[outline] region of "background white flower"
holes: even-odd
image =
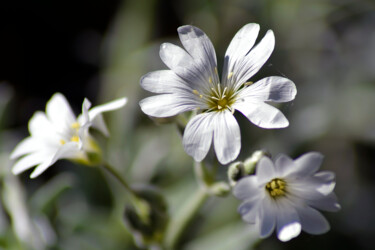
[[[91,103],[85,98],[82,107],[82,114],[76,118],[67,100],[62,94],[56,92],[47,103],[46,108],[46,113],[39,111],[35,113],[29,122],[29,128],[30,136],[26,138],[17,145],[11,155],[11,160],[23,156],[24,156],[15,163],[12,170],[13,174],[18,174],[36,165],[38,165],[29,177],[35,178],[58,160],[62,158],[81,161],[90,164],[86,152],[95,152],[99,153],[100,149],[91,137],[88,131],[90,127],[94,127],[107,136],[109,135],[108,130],[105,124],[101,113],[117,109],[123,107],[127,101],[125,97],[93,108],[89,110]]]
[[[219,80],[215,50],[211,42],[204,32],[193,26],[183,26],[178,28],[179,37],[185,49],[169,43],[162,44],[160,50],[160,56],[162,60],[170,69],[151,72],[142,77],[141,86],[146,90],[159,94],[142,100],[140,104],[142,111],[148,115],[156,117],[167,117],[176,115],[183,112],[197,109],[203,111],[190,120],[185,129],[183,140],[185,151],[197,161],[202,161],[207,154],[213,140],[215,151],[218,159],[223,165],[232,161],[238,156],[241,146],[240,130],[238,124],[233,115],[234,111],[238,110],[257,126],[264,128],[282,128],[288,126],[288,121],[280,111],[264,102],[285,102],[293,100],[296,94],[296,88],[293,82],[286,78],[274,76],[265,78],[253,84],[247,80],[257,73],[270,56],[274,48],[275,41],[273,32],[269,30],[260,42],[254,46],[259,30],[259,25],[251,22],[238,31],[226,51],[221,81]]]
[[[327,171],[317,172],[321,164],[323,157],[320,153],[314,152],[310,152],[301,156],[294,161],[285,155],[281,155],[276,159],[275,164],[267,157],[263,157],[258,164],[256,168],[256,174],[242,178],[234,188],[234,195],[238,198],[245,201],[237,208],[243,220],[249,223],[256,223],[259,227],[261,238],[268,237],[273,231],[276,228],[278,238],[282,241],[287,241],[299,235],[301,231],[301,229],[310,234],[322,234],[329,230],[329,223],[317,209],[328,211],[337,211],[341,208],[333,191],[335,184],[335,177],[334,173]]]

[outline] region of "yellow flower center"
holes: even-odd
[[[265,188],[268,192],[272,198],[277,198],[283,196],[285,196],[286,192],[286,183],[284,180],[277,178],[275,178],[266,184]]]

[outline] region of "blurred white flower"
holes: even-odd
[[[123,107],[127,101],[125,97],[93,108],[89,110],[91,103],[85,98],[82,107],[82,114],[76,118],[67,100],[62,94],[56,92],[47,103],[46,108],[46,112],[37,111],[29,121],[29,131],[31,135],[19,143],[11,154],[11,160],[23,156],[23,157],[16,162],[12,170],[13,174],[18,174],[34,166],[36,166],[30,177],[34,178],[38,176],[58,160],[63,158],[78,161],[88,165],[93,162],[89,157],[89,153],[100,154],[100,149],[88,132],[90,127],[94,127],[107,136],[109,135],[108,130],[104,122],[102,115],[103,112],[110,111]]]
[[[293,82],[286,78],[274,76],[265,78],[253,84],[247,80],[257,73],[272,53],[275,41],[273,32],[269,30],[261,41],[253,48],[259,31],[259,25],[251,22],[238,31],[226,51],[221,81],[219,80],[215,50],[211,42],[204,32],[193,26],[183,26],[178,28],[179,37],[185,49],[169,43],[162,44],[160,50],[160,56],[162,60],[170,69],[151,72],[142,77],[141,86],[146,90],[159,94],[141,100],[140,105],[143,112],[154,117],[166,117],[173,116],[186,111],[195,110],[203,111],[188,122],[183,137],[183,144],[186,152],[197,161],[203,160],[207,154],[213,140],[215,151],[219,161],[223,164],[231,162],[238,156],[241,146],[240,130],[237,122],[233,115],[234,111],[238,110],[257,126],[264,128],[282,128],[288,126],[288,121],[280,111],[264,102],[285,102],[293,100],[296,94],[296,88]]]
[[[341,208],[333,191],[335,184],[335,177],[334,173],[327,171],[317,172],[321,164],[323,157],[320,153],[310,152],[301,156],[294,161],[285,155],[281,155],[276,159],[275,164],[267,157],[263,157],[258,164],[256,168],[256,174],[242,178],[234,188],[234,195],[239,199],[244,200],[237,210],[241,215],[243,220],[249,223],[256,223],[259,227],[261,238],[268,237],[273,231],[276,228],[278,238],[282,241],[287,241],[299,235],[302,230],[311,234],[322,234],[329,230],[329,223],[317,209],[328,211],[337,211]]]

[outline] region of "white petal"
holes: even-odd
[[[211,124],[212,117],[212,113],[204,113],[197,115],[190,120],[187,125],[184,132],[183,139],[183,145],[186,153],[193,157],[195,160],[199,162],[203,160],[207,154],[211,145],[212,140],[213,136],[213,127]]]
[[[294,161],[289,157],[288,156],[283,154],[280,154],[276,157],[275,164],[276,171],[280,177],[283,177],[287,175],[296,168]]]
[[[273,162],[267,157],[263,157],[259,162],[256,167],[256,175],[258,178],[258,184],[262,186],[271,180],[275,177],[276,177],[276,171]]]
[[[28,169],[45,161],[47,161],[53,157],[53,150],[49,151],[51,152],[38,152],[27,155],[16,162],[12,169],[12,173],[16,175]]]
[[[213,46],[210,40],[204,32],[198,28],[190,25],[186,25],[178,28],[178,31],[181,42],[187,51],[201,67],[204,67],[206,72],[211,76],[216,75],[215,68],[217,64],[216,58],[216,54]]]
[[[249,23],[240,29],[236,34],[230,43],[227,50],[225,54],[223,76],[222,75],[223,82],[225,82],[229,73],[233,71],[233,66],[248,53],[253,46],[255,42],[259,32],[259,25],[255,23]]]
[[[240,130],[237,122],[233,115],[229,111],[225,110],[227,111],[220,112],[215,115],[215,118],[212,124],[214,127],[214,145],[216,154],[218,159],[221,164],[226,164],[236,159],[240,151],[241,147],[241,139]]]
[[[247,99],[259,101],[284,102],[292,101],[297,93],[296,85],[290,80],[283,77],[273,76],[271,77],[263,78],[262,80],[258,81],[242,90],[240,93],[240,97]]]
[[[193,90],[188,84],[179,77],[171,70],[162,70],[158,71],[151,72],[143,76],[140,81],[140,85],[146,90],[155,93],[174,93],[176,89],[180,91],[184,90],[191,93]]]
[[[49,119],[53,125],[59,132],[63,132],[69,130],[71,125],[75,122],[75,116],[68,102],[65,97],[61,94],[59,93],[55,93],[47,103],[46,108],[46,114]]]
[[[319,170],[321,163],[322,165],[323,158],[324,158],[322,154],[317,152],[310,152],[302,155],[294,161],[296,166],[294,170],[291,174],[295,176],[301,176],[303,177],[311,175],[317,171]]]
[[[259,208],[260,218],[259,226],[260,224],[260,236],[261,238],[265,238],[271,235],[275,227],[276,221],[276,213],[275,209],[276,209],[275,205],[271,199],[268,197],[266,195],[261,204]]]
[[[278,206],[277,213],[277,233],[278,239],[284,242],[296,237],[300,234],[301,230],[301,224],[300,219],[297,212],[295,208],[285,200],[278,200],[277,202]]]
[[[262,128],[270,129],[281,128],[286,128],[289,124],[288,120],[285,117],[279,110],[265,103],[259,102],[238,102],[232,106],[239,111],[244,115],[254,124]]]
[[[70,158],[76,154],[78,150],[77,143],[73,142],[68,142],[59,148],[54,155],[50,158],[45,160],[42,164],[38,165],[32,173],[31,172],[30,178],[35,178],[37,177],[41,174],[48,168],[56,162],[57,160],[65,158]]]
[[[235,197],[242,200],[249,199],[252,197],[255,197],[259,195],[259,187],[257,179],[257,176],[253,175],[251,176],[244,177],[239,180],[235,186],[233,190],[233,193]]]
[[[40,111],[36,111],[30,120],[28,126],[30,133],[33,137],[46,139],[46,141],[56,141],[58,142],[60,137],[57,134],[56,128],[53,125],[48,119],[44,113]]]
[[[306,203],[312,207],[322,210],[332,212],[336,212],[340,210],[341,208],[340,204],[338,203],[336,195],[333,193],[330,194],[325,196],[320,197],[319,199],[311,200],[307,200]]]
[[[247,200],[242,203],[238,208],[238,213],[240,213],[244,221],[250,223],[256,223],[258,214],[259,214],[259,199],[254,198],[256,199]]]
[[[89,116],[90,121],[92,121],[100,114],[104,112],[113,111],[121,108],[124,107],[127,102],[127,98],[122,98],[109,102],[108,103],[96,106],[90,109],[88,114]]]
[[[160,47],[160,52],[159,52],[161,60],[165,63],[167,67],[174,71],[177,70],[177,71],[181,68],[189,68],[194,63],[193,59],[185,50],[178,46],[168,43],[163,43]]]
[[[103,118],[102,113],[105,112],[116,110],[122,108],[127,102],[127,98],[122,98],[115,100],[108,103],[93,107],[93,108],[88,111],[88,115],[89,119],[92,124],[92,126],[102,132],[104,135],[109,136],[109,133],[106,125]]]
[[[162,94],[146,98],[140,101],[140,106],[143,112],[148,115],[156,117],[168,117],[173,116],[186,111],[192,110],[199,107],[199,103],[195,103],[194,98],[189,98],[180,96],[173,94]]]
[[[233,72],[237,79],[237,84],[240,85],[247,81],[252,76],[259,71],[259,70],[269,58],[274,48],[275,42],[275,38],[273,33],[270,29],[261,41],[234,67]]]
[[[338,204],[337,199],[333,192],[334,184],[335,186],[334,176],[329,174],[330,172],[324,173],[323,175],[318,175],[319,177],[312,176],[307,178],[299,179],[292,179],[288,180],[288,189],[295,197],[299,197],[303,202],[308,204],[316,208],[328,211],[337,211],[340,209],[340,205]]]
[[[209,76],[205,71],[205,67],[199,66],[187,52],[181,48],[175,45],[168,43],[163,43],[160,48],[160,56],[162,60],[172,71],[186,82],[188,83],[191,88],[201,92],[202,88],[207,88],[209,85]]]
[[[41,147],[39,140],[38,141],[35,137],[31,137],[31,136],[22,140],[15,148],[11,154],[10,158],[13,159],[14,159],[23,155],[38,151]]]
[[[90,106],[91,108],[91,102],[86,98],[85,98],[82,105],[82,111],[81,115],[79,115],[78,119],[77,119],[81,126],[85,125],[85,124],[90,122],[89,111]]]
[[[310,234],[321,234],[325,233],[329,231],[330,227],[328,222],[321,213],[314,209],[307,206],[303,207],[301,207],[297,206],[296,208],[302,225],[302,229],[306,232]]]

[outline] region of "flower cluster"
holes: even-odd
[[[282,112],[268,103],[282,103],[294,100],[297,92],[295,84],[289,79],[278,76],[266,77],[254,83],[249,81],[260,69],[269,58],[274,48],[275,40],[273,32],[269,30],[255,46],[259,31],[259,24],[249,23],[239,30],[232,40],[225,54],[221,78],[218,71],[215,50],[210,40],[204,32],[198,28],[190,25],[179,27],[178,32],[183,48],[169,43],[162,44],[160,48],[160,57],[169,69],[151,72],[141,77],[140,84],[144,89],[157,94],[139,101],[140,107],[145,114],[154,117],[172,117],[191,110],[192,115],[185,128],[182,141],[185,151],[198,162],[202,162],[213,144],[218,161],[222,164],[228,164],[238,157],[241,147],[241,139],[239,126],[234,116],[236,110],[245,116],[256,126],[267,129],[285,128],[290,124]],[[335,177],[333,173],[328,171],[318,172],[323,159],[320,153],[313,152],[305,154],[294,160],[285,155],[279,155],[273,163],[264,151],[256,151],[246,162],[235,162],[228,169],[229,185],[223,181],[218,182],[204,170],[202,165],[200,180],[204,185],[204,193],[199,194],[198,198],[203,199],[209,195],[226,195],[232,186],[234,195],[243,202],[237,209],[245,222],[257,225],[262,238],[268,237],[276,229],[278,238],[282,241],[287,241],[299,235],[302,230],[311,234],[320,234],[329,231],[329,223],[318,210],[338,211],[340,206],[334,193]],[[127,101],[126,97],[90,109],[91,103],[85,98],[82,107],[82,114],[76,117],[65,97],[57,92],[47,103],[45,112],[36,112],[29,122],[30,136],[20,142],[11,155],[12,159],[20,158],[15,164],[12,170],[15,175],[35,166],[35,170],[31,174],[31,178],[36,178],[59,159],[67,159],[80,162],[86,165],[97,165],[103,163],[100,148],[89,132],[90,126],[97,129],[108,137],[108,131],[101,113],[123,107]],[[162,200],[156,192],[147,199],[137,192],[108,165],[103,164],[123,185],[132,196],[134,208],[128,207],[125,214],[136,238],[149,240],[151,245],[157,236],[159,244],[168,220],[164,201],[154,207],[150,197]],[[171,238],[169,248],[173,249],[186,220],[172,220]],[[161,227],[149,224],[149,216],[154,216],[155,207],[160,208]],[[197,200],[190,208],[195,211],[194,206],[204,203]],[[182,222],[181,228],[173,228],[177,222]],[[188,212],[189,217],[195,212]]]

